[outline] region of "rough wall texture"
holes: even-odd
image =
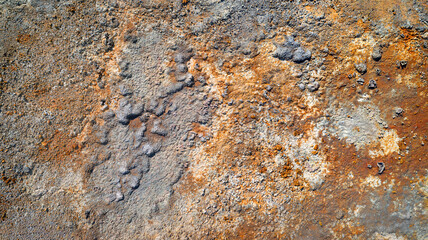
[[[428,235],[428,163],[427,152],[428,114],[428,2],[413,0],[347,0],[307,1],[225,0],[97,0],[44,1],[24,0],[0,0],[0,239],[426,239]]]

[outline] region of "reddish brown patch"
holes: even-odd
[[[141,127],[142,125],[142,123],[139,118],[138,118],[131,120],[129,124],[129,127],[132,129],[137,129]]]

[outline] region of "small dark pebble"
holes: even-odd
[[[397,108],[395,111],[396,116],[401,116],[404,112],[405,111],[401,108]]]
[[[358,84],[363,85],[365,81],[364,80],[363,78],[358,78],[357,81]]]
[[[375,71],[378,76],[382,75],[381,74],[381,70],[378,68],[376,68]]]
[[[377,84],[375,80],[374,81],[373,79],[369,81],[368,89],[369,87],[369,89],[373,89],[377,88]]]
[[[385,168],[385,164],[382,162],[378,162],[377,165],[379,169],[378,174],[382,174],[384,172]]]
[[[201,71],[202,70],[199,64],[197,62],[194,66],[194,69],[198,71]]]
[[[403,60],[401,61],[397,61],[397,68],[405,68],[406,67],[408,62]]]
[[[85,213],[85,218],[88,219],[90,215],[91,211],[90,210],[86,210]]]

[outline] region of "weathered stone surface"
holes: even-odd
[[[427,177],[426,144],[427,122],[427,3],[423,1],[399,0],[359,1],[198,0],[186,1],[146,0],[30,1],[0,1],[0,189],[0,239],[426,239]]]

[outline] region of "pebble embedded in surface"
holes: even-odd
[[[396,108],[395,113],[397,116],[401,116],[403,114],[404,110],[401,108]]]
[[[163,127],[161,125],[161,121],[159,120],[155,120],[157,121],[154,121],[152,129],[151,128],[151,133],[157,134],[161,136],[166,136],[167,134],[167,130]]]
[[[185,84],[182,82],[179,82],[171,84],[165,88],[167,89],[165,90],[167,95],[170,95],[180,91],[183,89]]]
[[[206,85],[206,80],[204,76],[199,76],[197,80],[201,83],[202,86]]]
[[[310,60],[312,53],[311,55],[311,51],[307,50],[304,50],[304,49],[300,47],[295,50],[293,54],[293,61],[296,63],[301,63],[307,60]]]
[[[154,112],[155,115],[159,117],[160,116],[164,114],[166,109],[166,105],[163,103],[159,105]]]
[[[184,82],[188,81],[188,79],[193,79],[193,75],[190,73],[186,73],[188,74],[183,74],[179,75],[176,77],[176,81],[181,82],[185,81]]]
[[[185,63],[186,61],[186,59],[183,53],[179,53],[177,54],[176,54],[174,59],[177,64],[180,63]]]
[[[378,61],[381,59],[382,55],[381,49],[377,47],[373,49],[372,56],[373,60]]]
[[[192,74],[189,74],[184,81],[184,82],[186,85],[186,86],[190,87],[194,85],[194,78]]]
[[[295,62],[296,63],[302,63],[307,60],[310,60],[312,55],[311,51],[303,48],[300,45],[292,36],[285,36],[285,40],[281,45],[277,46],[277,48],[273,54],[272,56],[281,60],[291,60]]]
[[[319,83],[315,81],[316,82],[311,83],[310,82],[307,86],[308,91],[313,92],[318,90],[320,86],[320,85]]]
[[[138,142],[140,142],[144,140],[145,133],[146,129],[146,125],[143,123],[139,129],[135,132],[135,140]]]
[[[110,121],[114,119],[115,115],[114,111],[110,110],[105,112],[101,115],[101,118],[106,121]]]
[[[130,188],[134,190],[137,189],[140,185],[140,181],[141,177],[133,175],[129,175],[127,179],[126,177],[126,185]]]
[[[150,116],[151,114],[147,112],[146,112],[142,114],[139,118],[141,122],[147,122],[150,118]]]
[[[115,197],[115,201],[118,202],[123,200],[124,198],[124,196],[122,192],[118,191],[117,193],[116,191]]]
[[[378,174],[382,174],[384,172],[385,168],[385,164],[383,162],[379,162],[377,163],[378,169]]]
[[[357,71],[361,74],[365,74],[367,72],[367,68],[366,64],[362,63],[358,63],[360,64],[355,64],[355,67]]]
[[[100,138],[99,142],[100,144],[105,145],[108,143],[108,138],[107,137],[104,137]]]
[[[124,166],[120,166],[118,170],[120,174],[125,175],[130,173],[129,169],[127,168],[129,167]]]
[[[130,116],[135,118],[136,117],[140,116],[144,111],[144,104],[142,103],[138,103],[133,106],[132,107],[131,115]]]
[[[157,100],[158,99],[152,98],[151,97],[149,104],[147,108],[147,111],[152,112],[154,112],[158,106],[159,104]]]
[[[30,168],[27,166],[26,165],[23,169],[23,172],[27,174],[29,174],[31,172],[31,168]]]
[[[382,72],[379,68],[376,68],[375,71],[378,76],[380,76]]]
[[[132,106],[128,99],[124,98],[120,100],[119,104],[119,108],[116,113],[116,116],[118,120],[118,122],[124,125],[127,125],[129,122],[130,118],[132,115]]]
[[[116,113],[117,118],[119,123],[124,124],[122,125],[127,125],[129,123],[128,114],[124,112],[120,111]]]
[[[293,48],[297,48],[300,47],[300,43],[296,41],[295,41],[293,36],[285,36],[285,40],[282,44],[282,46],[287,47]]]
[[[278,47],[275,52],[274,51],[273,57],[277,58],[281,60],[288,60],[292,59],[293,55],[292,49],[284,47]]]
[[[153,145],[149,143],[147,143],[142,147],[141,154],[144,154],[148,156],[148,157],[152,157],[160,150],[161,146],[157,144]]]
[[[184,64],[178,64],[177,67],[177,71],[181,73],[186,73],[188,70],[187,66]]]
[[[375,80],[374,81],[373,79],[369,81],[368,89],[369,87],[369,89],[373,89],[377,88],[377,84]]]

